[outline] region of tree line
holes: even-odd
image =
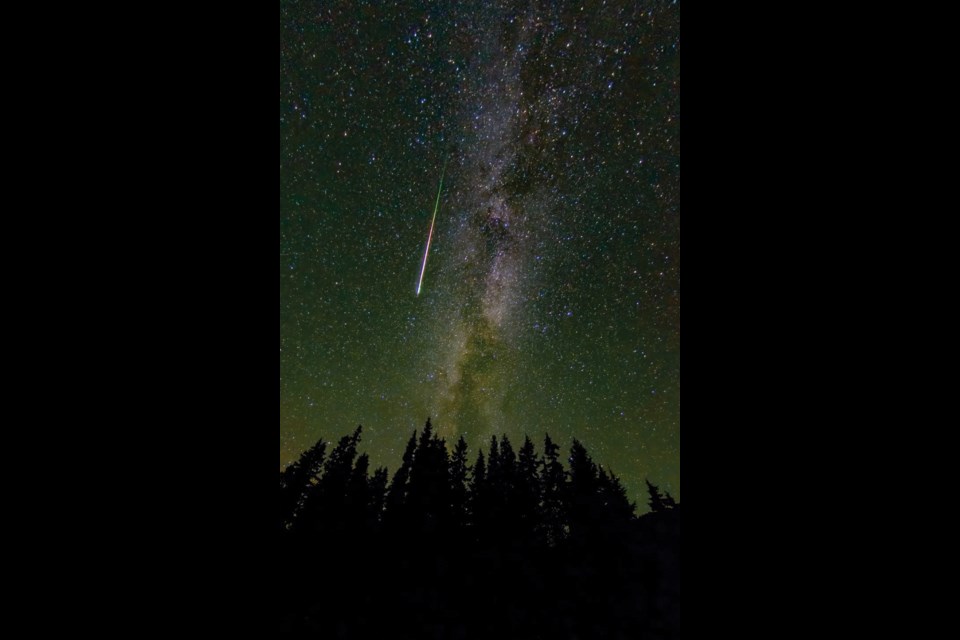
[[[363,427],[342,438],[328,451],[329,444],[321,439],[280,473],[281,598],[281,624],[288,630],[325,631],[332,637],[361,637],[385,632],[393,637],[467,638],[509,633],[535,637],[614,637],[642,633],[647,637],[672,637],[679,632],[679,503],[647,479],[650,513],[638,518],[618,476],[592,460],[584,445],[574,438],[565,467],[558,446],[547,434],[540,454],[528,436],[517,451],[507,435],[494,436],[470,463],[463,436],[450,449],[428,420],[421,432],[414,432],[406,446],[400,466],[389,481],[387,468],[370,469],[369,455],[358,451]]]

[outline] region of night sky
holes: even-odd
[[[540,453],[545,431],[568,453],[572,437],[582,440],[595,461],[619,474],[641,513],[647,511],[644,477],[680,499],[680,67],[679,4],[675,2],[359,2],[280,2],[280,461],[283,468],[319,438],[335,440],[363,424],[362,450],[394,473],[413,429],[422,429],[427,416],[450,444],[464,434],[474,459],[493,434],[507,433],[517,449],[528,432]],[[444,177],[420,296],[417,289],[442,172]]]

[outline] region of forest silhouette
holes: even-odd
[[[479,451],[471,464],[466,442],[461,436],[449,452],[447,442],[436,435],[428,418],[424,430],[412,434],[392,480],[383,466],[370,473],[368,454],[358,452],[362,427],[333,445],[320,440],[280,473],[281,572],[279,581],[282,630],[329,638],[408,638],[441,639],[506,638],[679,638],[680,614],[680,505],[647,479],[650,512],[638,517],[618,476],[594,462],[583,445],[574,438],[564,467],[559,446],[546,435],[541,454],[527,436],[517,452],[507,436],[492,437],[486,451]]]

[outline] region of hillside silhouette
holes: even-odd
[[[471,455],[463,438],[450,445],[434,433],[429,418],[423,430],[412,435],[392,479],[384,467],[371,471],[368,456],[358,451],[362,427],[333,444],[319,441],[280,473],[280,623],[282,631],[308,633],[319,638],[517,639],[680,638],[680,505],[647,479],[650,513],[637,517],[618,476],[593,461],[584,446],[574,438],[564,465],[559,446],[546,436],[540,453],[528,437],[517,450],[507,436],[492,437],[486,450]]]

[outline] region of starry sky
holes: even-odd
[[[363,424],[362,451],[394,473],[408,438],[428,417],[449,443],[462,434],[471,446],[471,461],[493,434],[507,433],[517,449],[527,432],[541,450],[545,431],[568,453],[571,438],[582,440],[595,461],[619,474],[641,513],[646,511],[645,477],[680,499],[680,205],[679,2],[549,1],[282,2],[280,19],[280,468],[320,438],[335,440]],[[442,173],[443,182],[420,294],[418,286]]]

